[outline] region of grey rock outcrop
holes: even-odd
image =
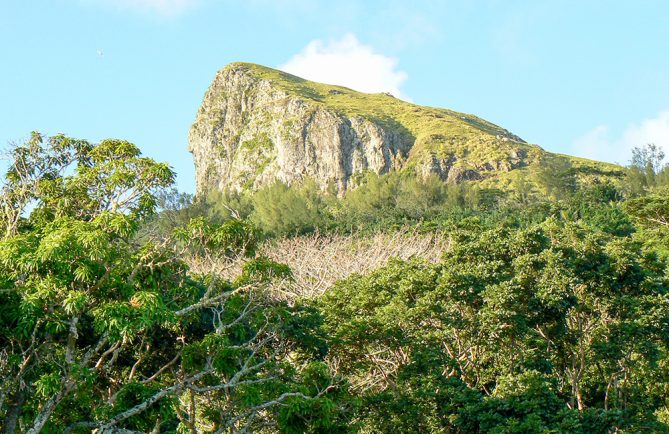
[[[340,194],[363,178],[355,175],[368,171],[380,174],[393,170],[408,170],[423,176],[435,174],[448,183],[489,179],[517,168],[526,166],[545,151],[534,145],[529,145],[505,129],[477,117],[449,110],[420,106],[403,101],[386,94],[365,94],[341,87],[312,82],[264,66],[242,63],[233,63],[220,70],[206,92],[189,134],[189,148],[195,162],[197,195],[205,195],[211,191],[255,189],[279,180],[288,184],[311,177],[322,189],[332,187]]]
[[[379,173],[401,168],[413,143],[413,139],[400,131],[385,127],[360,116],[347,116],[337,111],[290,94],[276,86],[270,81],[254,75],[242,64],[233,64],[219,71],[206,93],[189,135],[189,150],[193,155],[196,168],[196,183],[198,195],[211,190],[256,188],[277,180],[289,183],[311,177],[323,188],[333,183],[340,192],[349,186],[353,174],[369,170]]]

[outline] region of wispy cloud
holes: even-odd
[[[577,155],[588,158],[621,163],[625,163],[630,159],[632,147],[641,146],[649,143],[653,143],[663,148],[665,153],[669,154],[669,108],[660,112],[657,116],[634,123],[629,124],[623,132],[617,136],[611,133],[609,125],[599,125],[578,138],[573,142],[571,152]]]
[[[163,17],[173,17],[181,14],[191,9],[200,3],[200,0],[86,0],[90,3],[99,4],[124,10],[128,10],[143,13],[157,15]]]
[[[322,40],[313,40],[301,51],[279,67],[279,69],[310,80],[345,86],[359,91],[371,93],[382,92],[388,92],[399,98],[408,99],[401,89],[408,76],[405,72],[398,69],[398,60],[376,52],[372,47],[361,43],[353,34],[349,33],[340,39],[326,42]]]

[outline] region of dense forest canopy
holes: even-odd
[[[36,133],[26,142],[13,147],[0,194],[0,416],[3,433],[173,432],[468,432],[669,432],[669,285],[666,262],[669,252],[669,174],[661,149],[653,145],[637,148],[623,178],[585,178],[563,158],[544,162],[529,174],[519,170],[510,189],[481,188],[477,183],[447,184],[435,176],[421,178],[403,174],[366,174],[359,187],[339,196],[308,180],[288,186],[277,182],[254,192],[228,192],[196,200],[171,189],[175,175],[168,166],[143,157],[136,145],[117,139],[96,144],[63,136],[44,137]],[[289,290],[298,272],[265,253],[280,241],[314,233],[324,237],[371,237],[379,233],[405,233],[441,235],[448,245],[438,258],[393,259],[376,269],[341,279],[322,292],[296,293]]]

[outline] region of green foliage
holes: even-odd
[[[669,185],[669,166],[664,161],[665,155],[661,148],[654,144],[647,144],[642,147],[634,147],[632,150],[632,158],[627,168],[627,182],[628,194],[633,197],[645,194],[654,188]]]
[[[245,141],[240,145],[240,150],[250,153],[255,154],[264,153],[268,153],[274,146],[270,138],[265,134],[264,134],[259,137],[255,139],[251,140]]]
[[[420,220],[434,213],[437,207],[449,200],[449,192],[453,202],[458,202],[457,189],[450,188],[442,181],[434,175],[422,178],[392,172],[384,175],[378,175],[368,171],[362,181],[359,187],[346,193],[337,212],[337,216],[340,221],[366,221],[370,222],[379,219]]]
[[[319,327],[319,321],[270,297],[265,288],[273,279],[290,277],[288,267],[255,256],[259,233],[250,223],[234,218],[212,225],[203,218],[189,219],[185,206],[191,199],[174,195],[173,205],[166,204],[161,218],[172,220],[157,232],[137,232],[154,214],[162,192],[175,178],[169,167],[141,156],[136,146],[121,140],[106,140],[97,145],[61,136],[44,139],[36,133],[30,141],[11,150],[13,159],[0,195],[4,211],[0,246],[0,412],[5,432],[73,432],[122,430],[153,431],[244,429],[278,422],[276,407],[290,397],[299,406],[313,399],[328,403],[327,387],[310,395],[314,388],[298,383],[311,377],[308,365],[327,351],[320,334],[308,327]],[[205,265],[212,257],[249,258],[238,282],[222,281],[216,274],[192,274],[182,257],[185,253]],[[287,354],[300,352],[302,365],[293,365]]]
[[[291,187],[279,182],[275,183],[256,192],[252,197],[253,209],[250,218],[260,229],[267,233],[279,236],[310,232],[324,225],[327,218],[326,203],[315,183],[311,180],[306,180],[302,184]]]
[[[668,430],[653,414],[663,408],[669,372],[657,364],[667,356],[669,305],[664,263],[646,255],[638,242],[590,230],[585,226],[559,223],[551,218],[543,224],[522,230],[499,229],[466,235],[438,265],[419,262],[395,262],[369,275],[355,277],[339,283],[318,302],[325,318],[325,327],[331,337],[330,357],[336,359],[341,373],[349,377],[353,392],[364,398],[368,407],[361,415],[371,431],[386,432],[394,426],[401,431],[526,432],[566,431],[575,432],[605,432],[616,429],[636,431],[636,427],[653,426],[653,430]],[[654,386],[646,380],[649,371],[654,371]]]
[[[665,187],[656,190],[650,194],[632,199],[624,203],[624,209],[634,220],[637,225],[640,229],[640,237],[665,257],[669,256],[669,188]]]
[[[61,136],[46,138],[38,134],[10,151],[13,159],[1,190],[0,287],[0,417],[6,432],[89,432],[93,429],[169,432],[263,431],[328,433],[335,432],[669,432],[669,284],[667,280],[669,193],[662,188],[663,161],[657,147],[635,152],[635,166],[643,181],[584,182],[578,165],[561,157],[545,162],[541,169],[519,173],[510,191],[474,183],[450,185],[435,177],[420,178],[406,174],[365,174],[358,187],[339,198],[308,181],[289,187],[278,183],[254,192],[226,193],[215,198],[215,206],[168,189],[175,176],[167,166],[142,157],[134,144],[110,139],[97,145]],[[279,300],[269,288],[293,278],[290,268],[258,253],[263,236],[289,236],[314,231],[388,230],[410,224],[423,231],[447,231],[453,246],[439,262],[393,260],[378,270],[344,279],[319,298]],[[209,271],[243,260],[240,274],[230,282]],[[184,257],[200,271],[192,273]]]
[[[291,186],[277,182],[256,192],[226,193],[209,197],[207,204],[210,210],[206,218],[211,221],[225,221],[233,216],[250,219],[268,237],[292,236],[316,231],[323,232],[333,231],[338,233],[386,231],[405,226],[419,226],[425,230],[438,227],[448,228],[465,224],[467,217],[475,216],[493,226],[504,220],[522,225],[538,222],[551,215],[570,220],[584,220],[597,229],[612,233],[628,234],[633,231],[629,220],[618,205],[624,199],[620,187],[612,183],[582,184],[575,190],[574,170],[569,169],[563,177],[546,172],[544,182],[552,184],[550,196],[542,195],[522,171],[515,181],[511,191],[483,187],[477,183],[447,184],[432,174],[424,178],[403,173],[392,172],[380,175],[368,171],[358,179],[359,186],[338,197],[332,191],[322,191],[310,180]]]
[[[241,219],[248,218],[253,211],[254,207],[251,198],[246,192],[242,193],[234,191],[226,191],[222,192],[210,192],[206,198],[200,200],[198,203],[204,206],[205,210],[204,215],[214,222],[219,222],[228,220],[232,218]]]
[[[537,184],[543,189],[547,196],[557,200],[565,198],[577,190],[577,182],[576,175],[571,163],[568,158],[557,155],[550,155],[543,158],[536,164],[535,175]]]
[[[289,279],[292,277],[292,273],[289,267],[284,264],[278,263],[266,257],[258,257],[244,264],[242,271],[236,282],[241,285],[248,284],[255,282],[269,282],[278,279]]]
[[[196,201],[192,194],[182,193],[174,188],[166,188],[157,192],[156,197],[156,213],[142,221],[137,234],[137,239],[162,238],[168,238],[173,231],[178,228],[187,225],[190,220],[199,217],[208,216],[207,207],[203,201]]]
[[[239,220],[229,220],[221,224],[209,224],[203,216],[190,220],[186,226],[174,230],[174,237],[183,243],[187,243],[192,254],[215,250],[220,256],[231,256],[238,255],[246,257],[253,257],[256,252],[257,244],[259,240],[259,233],[252,224]]]
[[[298,397],[289,399],[279,413],[278,417],[280,430],[284,433],[344,433],[351,432],[353,426],[341,411],[341,402],[347,398],[342,389],[330,391],[327,397],[322,397],[312,400],[303,400]],[[308,365],[302,372],[301,382],[304,386],[304,392],[311,395],[317,395],[319,391],[326,390],[332,383],[332,377],[328,365],[322,362],[315,362]]]
[[[381,175],[368,172],[359,180],[360,186],[347,192],[343,197],[338,198],[331,191],[321,191],[311,179],[291,186],[278,182],[254,192],[230,193],[210,196],[207,201],[210,211],[205,215],[208,221],[224,221],[233,216],[247,218],[267,236],[274,237],[291,236],[319,231],[349,232],[355,230],[371,231],[419,223],[435,222],[448,218],[459,218],[461,213],[498,210],[507,196],[503,191],[495,189],[484,189],[472,184],[449,185],[433,175],[422,178],[394,172]]]
[[[610,184],[595,184],[581,189],[564,202],[562,212],[568,220],[580,221],[586,224],[589,228],[619,236],[631,235],[635,230],[631,220],[621,205],[622,196],[618,188]]]

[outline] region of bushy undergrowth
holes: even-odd
[[[241,192],[211,193],[208,197],[195,200],[191,197],[166,200],[163,212],[147,225],[147,230],[164,231],[195,216],[203,216],[211,221],[220,222],[232,219],[247,219],[263,232],[265,237],[278,238],[315,233],[352,234],[386,232],[408,227],[421,231],[447,229],[474,224],[484,227],[493,227],[501,223],[521,227],[536,223],[551,215],[585,220],[600,230],[607,232],[628,233],[632,228],[619,206],[625,196],[624,187],[610,183],[583,185],[579,189],[561,194],[561,200],[556,200],[531,184],[521,195],[517,190],[506,191],[482,188],[475,184],[448,185],[434,176],[422,178],[393,173],[383,175],[367,174],[360,186],[339,197],[327,191],[323,191],[311,180],[290,186],[278,182],[254,192]]]

